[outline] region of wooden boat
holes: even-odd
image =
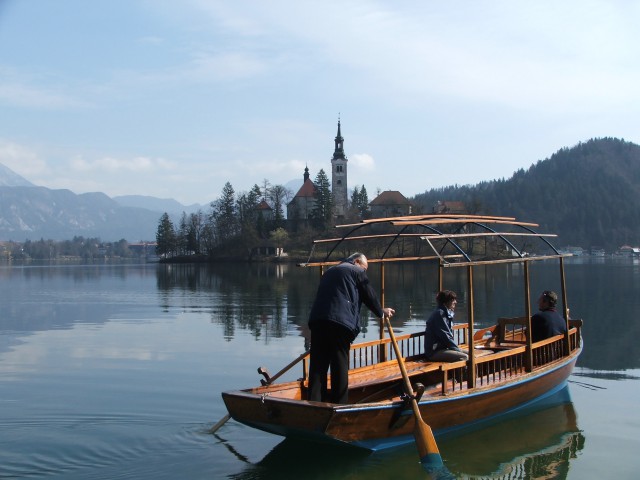
[[[554,477],[553,473],[565,472],[571,468],[570,464],[584,447],[584,438],[577,423],[576,412],[566,389],[542,402],[537,402],[535,408],[510,416],[503,417],[482,428],[439,438],[439,442],[451,475],[444,478],[494,480],[503,479],[547,478]],[[249,463],[237,479],[259,478],[266,467],[272,478],[290,478],[310,472],[323,472],[326,478],[344,478],[344,472],[358,471],[357,478],[412,478],[416,477],[415,455],[408,449],[397,450],[379,460],[368,461],[356,450],[317,444],[310,448],[308,443],[285,438],[256,463]],[[470,455],[469,452],[478,451],[481,445],[481,455]],[[245,457],[230,449],[241,461]]]
[[[448,363],[425,361],[423,331],[414,333],[387,337],[381,326],[379,339],[352,345],[350,353],[349,404],[341,404],[307,401],[308,352],[303,353],[272,377],[261,367],[258,371],[263,374],[262,385],[241,390],[223,392],[222,396],[231,418],[252,427],[289,438],[328,442],[374,450],[397,446],[418,439],[414,429],[420,417],[438,435],[486,422],[498,416],[524,408],[551,396],[563,389],[581,351],[581,320],[569,320],[565,282],[564,258],[571,255],[559,253],[547,239],[556,235],[534,232],[536,224],[521,222],[509,217],[458,215],[425,215],[367,220],[337,227],[347,233],[337,238],[316,240],[308,261],[299,266],[327,268],[354,251],[366,252],[370,265],[379,263],[383,306],[385,265],[396,262],[436,262],[439,288],[443,288],[446,269],[461,268],[466,270],[467,289],[466,296],[468,323],[454,326],[458,344],[469,351],[469,360]],[[508,263],[520,263],[523,268],[525,298],[521,317],[498,318],[493,326],[478,329],[474,327],[474,269],[491,267]],[[531,331],[530,263],[558,261],[562,298],[562,310],[568,325],[567,333],[533,343],[527,332]],[[285,373],[298,364],[302,365],[302,376],[296,381],[277,382]],[[413,390],[407,393],[405,378]],[[405,367],[405,376],[398,364]]]

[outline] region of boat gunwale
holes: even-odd
[[[484,385],[467,388],[445,394],[424,396],[419,400],[419,405],[426,405],[445,401],[449,401],[481,395],[485,395],[489,392],[496,392],[535,380],[576,361],[582,350],[581,343],[566,356],[562,356],[547,363],[536,367],[531,372],[523,372],[502,381],[494,381]],[[328,402],[321,402],[270,395],[273,391],[296,390],[301,390],[303,381],[299,379],[286,382],[247,388],[222,392],[223,396],[245,396],[283,403],[303,404],[341,412],[345,411],[361,411],[363,407],[372,408],[393,408],[403,400],[386,399],[381,401],[344,404],[336,404]],[[476,365],[525,352],[527,347],[522,345],[481,357],[476,360]],[[439,370],[448,370],[466,366],[467,361],[457,362],[437,362]],[[538,347],[550,344],[562,338],[563,334],[535,343]],[[389,360],[383,363],[393,364],[396,360]],[[577,334],[577,328],[573,327],[571,333]]]

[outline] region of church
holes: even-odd
[[[341,124],[339,119],[338,124],[337,134],[334,140],[335,145],[333,156],[331,160],[331,184],[333,203],[333,214],[335,219],[343,219],[347,213],[348,207],[348,183],[347,168],[348,160],[344,152],[344,139],[341,133]],[[312,213],[315,203],[316,187],[310,178],[308,167],[305,167],[303,178],[303,184],[289,204],[287,206],[287,218],[291,221],[305,221],[309,219]]]
[[[331,161],[331,186],[333,202],[333,218],[337,221],[343,220],[347,215],[349,207],[348,180],[348,161],[344,149],[344,139],[341,133],[341,123],[338,119],[337,134],[334,140],[334,151]],[[295,223],[300,221],[304,222],[310,219],[316,202],[316,186],[310,178],[308,166],[304,169],[303,184],[287,206],[287,217],[290,222]],[[369,203],[372,218],[381,217],[411,215],[412,209],[411,203],[398,191],[385,191],[380,193],[376,199]]]

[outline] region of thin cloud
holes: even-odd
[[[86,107],[87,103],[72,96],[61,93],[54,92],[40,86],[33,86],[22,83],[5,82],[0,84],[0,103],[10,106],[17,107],[52,109],[58,109]]]
[[[376,167],[375,165],[375,161],[371,155],[364,153],[359,154],[353,154],[349,156],[349,161],[356,167],[364,171],[369,172],[374,171]]]
[[[50,173],[50,169],[44,160],[38,154],[35,150],[20,144],[0,139],[0,162],[15,172],[31,181],[30,177],[46,175]]]
[[[533,7],[504,2],[467,5],[453,16],[443,6],[420,3],[393,8],[369,1],[342,3],[323,2],[321,7],[310,9],[308,5],[285,2],[252,2],[248,9],[245,2],[232,6],[199,1],[192,3],[239,38],[256,37],[265,38],[259,48],[263,55],[268,45],[287,43],[309,51],[316,62],[323,61],[367,79],[366,88],[373,93],[392,90],[395,95],[382,97],[380,101],[423,103],[442,93],[454,100],[481,102],[521,109],[557,111],[573,107],[579,111],[590,110],[640,97],[636,86],[640,78],[626,66],[635,63],[639,53],[632,24],[624,19],[638,13],[639,7],[631,5],[622,7],[598,1],[587,2],[582,9],[544,2]],[[245,55],[259,51],[256,44],[246,43]],[[327,35],[328,27],[341,35]],[[341,15],[334,15],[338,4]],[[594,30],[583,25],[595,25]]]
[[[111,174],[115,174],[123,172],[133,172],[138,173],[164,171],[172,171],[176,166],[171,162],[161,158],[154,158],[141,156],[125,159],[127,158],[104,157],[93,160],[87,160],[79,155],[70,160],[70,167],[74,170],[80,172],[106,172]]]

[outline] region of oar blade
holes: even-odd
[[[425,423],[416,418],[414,433],[416,443],[421,463],[426,466],[437,467],[444,465],[441,456],[431,428]]]
[[[208,433],[213,434],[221,427],[231,418],[229,413],[228,415],[228,412],[224,417],[219,420],[208,432]]]

